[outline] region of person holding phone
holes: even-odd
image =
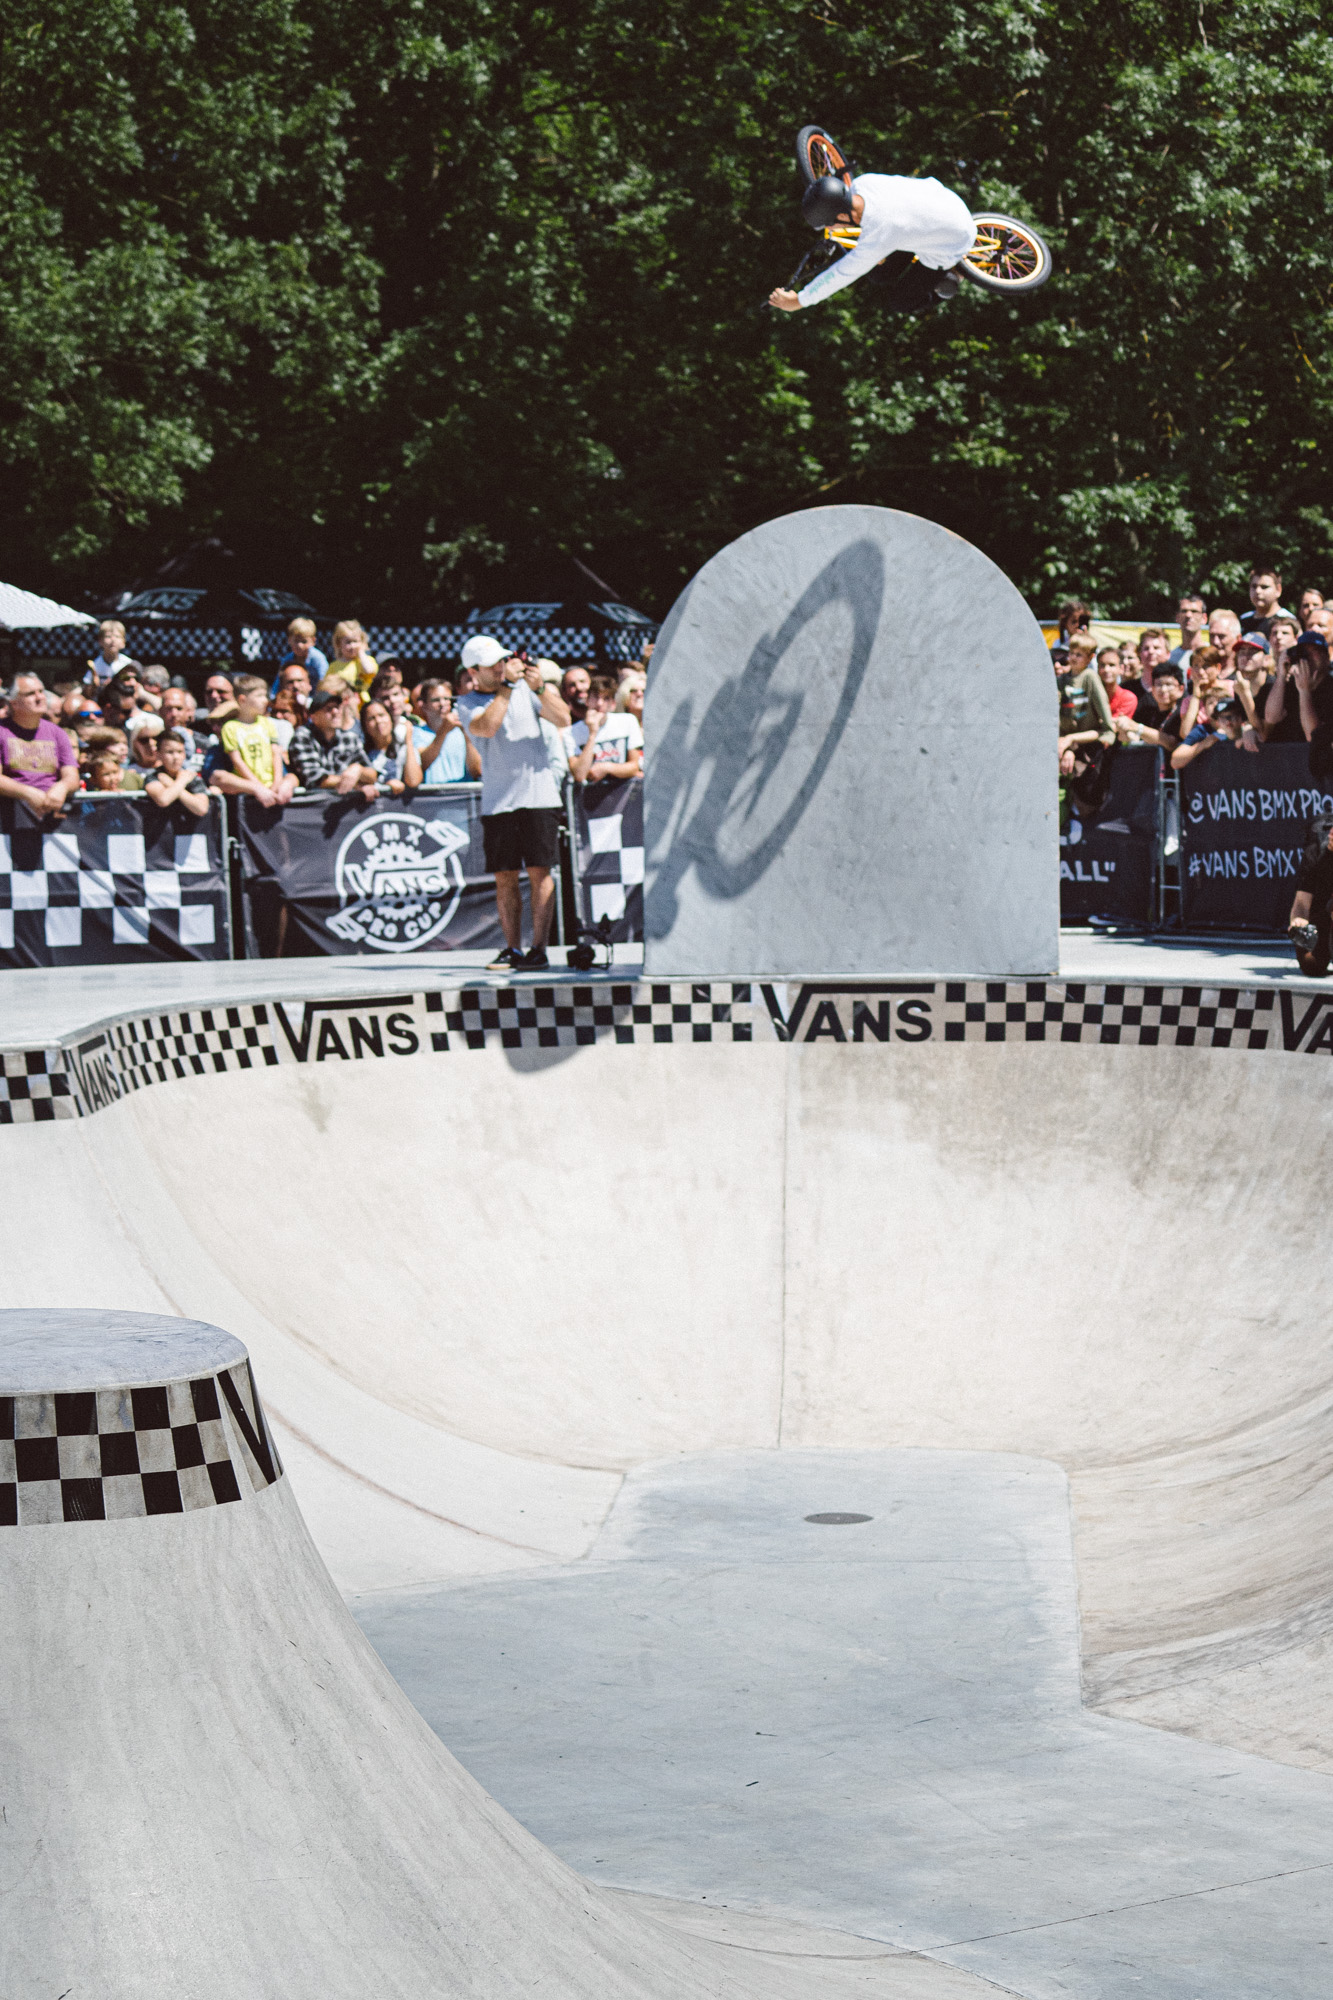
[[[548,967],[547,945],[555,910],[554,870],[557,864],[561,801],[541,724],[544,719],[561,731],[570,727],[570,711],[564,699],[525,655],[509,651],[493,635],[479,634],[466,641],[461,654],[462,668],[476,672],[477,688],[460,696],[455,706],[481,759],[482,798],[481,813],[486,868],[495,876],[497,911],[505,944],[487,969],[499,971],[535,971]],[[532,945],[522,950],[521,872],[527,868],[532,918]]]

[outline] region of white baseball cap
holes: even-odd
[[[490,635],[482,634],[470,638],[463,646],[460,657],[463,668],[478,668],[494,666],[507,657],[509,651]]]

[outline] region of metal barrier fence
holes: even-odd
[[[266,812],[252,800],[209,800],[206,815],[158,808],[143,794],[77,794],[54,827],[14,800],[0,801],[0,966],[86,965],[311,953],[442,951],[498,948],[502,940],[481,845],[479,784],[422,788],[398,800],[314,795]],[[1233,746],[1216,746],[1174,776],[1155,749],[1118,749],[1096,810],[1071,809],[1061,835],[1061,920],[1073,923],[1102,919],[1142,928],[1284,934],[1302,853],[1315,818],[1333,815],[1333,793],[1310,779],[1307,746],[1280,743],[1251,754]],[[643,780],[567,788],[555,942],[575,944],[588,931],[609,951],[643,941]]]
[[[22,967],[226,959],[233,955],[224,801],[211,798],[202,817],[181,806],[158,808],[142,794],[76,794],[55,826],[16,800],[0,800],[0,967]]]
[[[1278,742],[1250,752],[1231,744],[1213,746],[1178,773],[1171,772],[1158,749],[1118,746],[1096,811],[1071,806],[1061,830],[1061,921],[1076,923],[1100,918],[1142,927],[1281,935],[1286,930],[1300,859],[1316,817],[1333,814],[1333,792],[1310,778],[1308,745]]]

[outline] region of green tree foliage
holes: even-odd
[[[1310,1],[930,0],[858,11],[849,0],[537,0],[10,0],[0,19],[0,504],[6,576],[65,593],[120,584],[200,534],[222,533],[261,580],[301,587],[328,608],[426,610],[547,584],[575,555],[656,611],[713,549],[773,513],[845,499],[903,506],[943,521],[982,546],[1041,604],[1074,587],[1105,605],[1154,612],[1187,579],[1235,594],[1251,551],[1274,550],[1291,574],[1333,583],[1333,521],[1321,472],[1333,442],[1333,44]],[[863,167],[937,173],[975,203],[1030,215],[1056,247],[1057,276],[1034,297],[1006,303],[968,288],[945,310],[917,321],[885,316],[864,287],[800,316],[758,309],[805,249],[791,139],[807,119],[826,123]]]

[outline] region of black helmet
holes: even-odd
[[[807,188],[802,201],[802,214],[810,227],[821,230],[834,224],[843,213],[850,214],[852,198],[851,190],[841,177],[829,174],[823,176]]]

